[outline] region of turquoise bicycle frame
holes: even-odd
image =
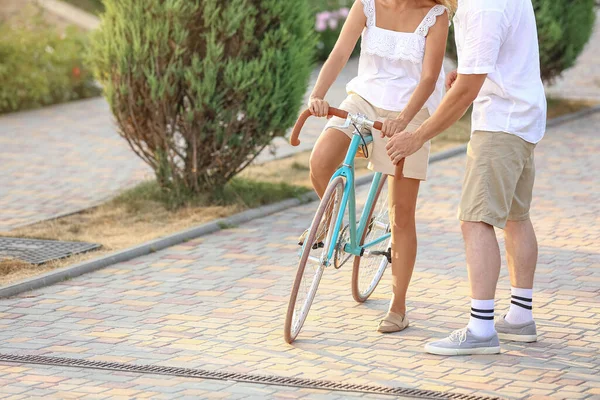
[[[344,177],[346,182],[339,211],[327,252],[327,256],[322,261],[325,266],[329,266],[333,256],[344,220],[344,217],[347,207],[349,215],[349,225],[350,241],[344,245],[344,252],[357,256],[362,256],[365,249],[376,245],[390,238],[390,233],[385,234],[372,242],[361,245],[358,244],[358,238],[362,238],[369,221],[367,221],[370,211],[374,204],[376,193],[382,178],[382,173],[375,173],[359,223],[357,228],[356,219],[355,173],[354,159],[363,140],[359,134],[355,133],[352,139],[345,159],[342,166],[335,172],[331,179],[332,180],[339,176]],[[367,144],[372,143],[372,136],[363,136]]]

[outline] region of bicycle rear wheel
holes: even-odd
[[[367,300],[376,288],[382,277],[389,263],[387,257],[383,256],[372,256],[366,257],[356,256],[354,260],[352,279],[352,294],[355,301],[361,303]],[[372,242],[384,235],[390,232],[387,185],[387,176],[383,175],[381,179],[367,220],[369,223],[360,240],[360,245]],[[391,239],[385,240],[378,244],[369,248],[370,251],[388,251],[391,245]]]
[[[344,189],[344,180],[341,176],[331,181],[321,201],[301,250],[300,258],[295,280],[291,291],[284,328],[284,338],[287,343],[293,343],[303,326],[313,301],[325,267],[322,262],[330,247],[337,242],[337,238],[332,237],[334,228],[339,212]],[[323,240],[324,246],[318,245]]]

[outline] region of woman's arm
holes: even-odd
[[[322,117],[327,115],[329,105],[323,99],[330,88],[348,61],[366,24],[366,17],[363,10],[361,0],[356,0],[353,5],[345,22],[335,46],[320,72],[316,83],[310,97],[309,108],[314,115]]]
[[[422,108],[434,91],[443,65],[448,35],[449,17],[447,12],[438,17],[435,25],[430,29],[426,39],[426,45],[421,78],[407,105],[395,120],[390,120],[384,121],[384,125],[382,133],[390,137],[399,132],[404,130]]]

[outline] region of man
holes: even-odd
[[[531,343],[537,339],[536,325],[532,317],[532,290],[537,258],[537,241],[529,215],[534,179],[534,148],[546,131],[546,100],[540,75],[539,52],[535,17],[531,0],[460,0],[454,21],[458,54],[458,69],[447,78],[448,93],[437,111],[417,131],[397,133],[388,143],[388,153],[395,163],[415,152],[427,141],[438,135],[457,121],[473,102],[472,136],[468,146],[466,171],[459,211],[459,217],[466,248],[466,257],[472,298],[468,327],[454,332],[446,339],[426,344],[425,351],[440,355],[492,354],[501,352],[498,338]],[[494,298],[501,265],[500,251],[493,227],[504,229],[508,265],[512,286],[510,311],[494,324]]]

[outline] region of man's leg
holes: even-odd
[[[510,276],[511,286],[515,288],[532,289],[533,285],[538,256],[538,245],[534,229],[530,219],[523,221],[508,221],[504,233],[508,268]]]
[[[447,339],[426,344],[425,350],[430,353],[444,355],[493,354],[501,352],[494,324],[494,297],[500,269],[500,252],[493,227],[504,228],[508,219],[515,190],[528,155],[524,141],[516,136],[499,132],[474,132],[470,141],[467,156],[467,165],[459,211],[459,218],[462,222],[462,229],[466,247],[466,256],[472,295],[470,318],[467,328],[453,332]]]
[[[500,252],[494,229],[492,226],[482,222],[462,222],[461,225],[463,236],[465,242],[467,266],[472,298],[480,300],[494,299],[500,270],[501,263]]]
[[[528,219],[523,221],[509,221],[505,229],[505,239],[507,259],[511,282],[511,305],[508,313],[504,318],[509,324],[519,325],[533,322],[532,310],[534,276],[537,262],[538,250],[537,242],[534,230],[530,220]]]
[[[496,335],[494,324],[494,300],[501,264],[500,251],[493,226],[482,222],[462,222],[461,227],[465,243],[467,267],[471,291],[471,313],[467,329],[476,336],[487,338]]]
[[[511,302],[508,314],[497,321],[496,328],[500,338],[524,342],[532,342],[537,340],[537,330],[532,314],[534,277],[538,255],[538,248],[537,241],[533,226],[529,217],[529,213],[535,176],[533,145],[531,145],[531,154],[524,168],[516,188],[509,219],[505,228],[505,240],[507,260],[511,283]]]

